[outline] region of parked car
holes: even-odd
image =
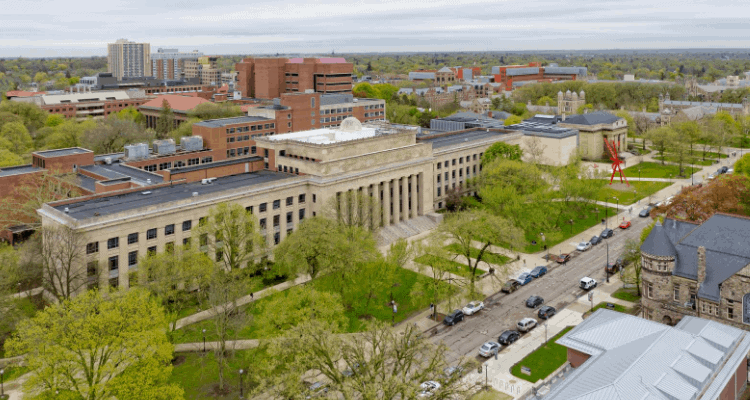
[[[708,180],[712,180],[719,174],[715,173],[711,173],[711,175],[710,173],[706,179]]]
[[[506,330],[499,336],[498,341],[500,344],[505,345],[509,345],[511,344],[520,338],[520,335],[518,331],[512,330]]]
[[[535,308],[540,305],[544,303],[544,299],[542,297],[533,295],[534,296],[529,297],[526,302],[526,306],[531,308]]]
[[[554,254],[550,255],[550,259],[560,264],[563,264],[570,260],[570,254],[566,253],[563,253],[558,256]]]
[[[549,306],[544,306],[540,307],[537,314],[539,318],[544,319],[548,319],[555,315],[557,310],[553,307]]]
[[[596,245],[600,243],[602,239],[598,236],[593,236],[590,240],[589,242],[593,245]]]
[[[591,248],[592,246],[593,245],[589,242],[582,242],[578,244],[576,248],[577,250],[582,252],[587,250]]]
[[[439,383],[435,381],[426,381],[420,385],[420,389],[422,389],[422,390],[418,395],[418,397],[429,397],[433,395],[435,391],[436,391],[441,387],[440,383]]]
[[[597,282],[592,278],[588,277],[585,277],[580,280],[579,285],[581,289],[588,290],[595,288],[597,286]]]
[[[646,207],[639,213],[639,217],[644,217],[642,218],[649,217],[650,215],[650,211],[653,209],[650,207]]]
[[[471,315],[483,309],[484,307],[483,302],[479,301],[472,301],[463,308],[462,311],[464,315]]]
[[[451,377],[455,374],[459,374],[464,371],[464,367],[460,366],[461,365],[458,365],[454,366],[445,367],[444,372],[447,377]],[[498,348],[499,348],[500,344],[497,344]],[[490,342],[493,343],[495,342]]]
[[[309,385],[306,397],[306,399],[309,399],[322,396],[328,393],[328,389],[327,385],[323,382],[318,381]]]
[[[732,174],[734,173],[734,169],[733,168],[729,168],[726,173],[728,174]]]
[[[495,354],[496,351],[499,351],[501,345],[499,343],[491,341],[489,341],[485,343],[480,347],[479,354],[484,357],[490,357]]]
[[[674,196],[671,196],[664,200],[664,205],[668,206],[669,205],[673,202],[674,198]]]
[[[543,266],[536,266],[530,273],[531,277],[538,278],[544,275],[546,275],[547,271],[547,267]]]
[[[519,282],[514,279],[510,279],[512,280],[507,281],[501,289],[501,291],[507,293],[511,293],[517,290],[521,286]]]
[[[521,285],[525,285],[532,281],[534,279],[533,278],[529,272],[524,272],[516,279]]]
[[[623,257],[619,257],[613,262],[609,262],[607,266],[607,272],[611,274],[615,273],[626,266],[626,262],[624,258]]]
[[[728,166],[722,166],[717,172],[721,173],[719,174],[724,174],[728,172],[729,168]]]
[[[525,318],[523,319],[517,323],[517,329],[521,332],[527,332],[537,326],[537,322],[535,319],[531,318]]]
[[[623,229],[627,229],[632,226],[631,222],[629,221],[623,221],[619,226],[619,228]]]
[[[445,317],[443,321],[444,324],[450,326],[454,325],[464,319],[464,313],[460,310],[454,310],[453,312]]]
[[[606,228],[608,229],[603,230],[600,236],[601,236],[602,239],[605,239],[613,236],[614,235],[614,231],[612,229]]]

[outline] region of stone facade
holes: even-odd
[[[579,93],[572,92],[569,90],[565,93],[559,91],[557,95],[557,110],[559,114],[565,114],[569,115],[578,114],[578,109],[586,103],[585,97],[585,93],[582,89]]]

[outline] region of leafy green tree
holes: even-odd
[[[217,263],[221,263],[226,271],[235,271],[246,266],[250,268],[254,266],[253,261],[256,257],[260,257],[266,248],[264,237],[260,233],[260,229],[258,219],[238,203],[218,203],[209,210],[209,214],[198,227],[193,229],[193,234],[199,238],[200,246],[206,246],[215,257]]]
[[[56,391],[71,392],[79,399],[91,400],[110,399],[116,394],[126,396],[121,398],[183,399],[183,391],[175,384],[168,382],[173,348],[166,338],[164,327],[166,323],[163,310],[144,290],[132,289],[123,293],[112,293],[106,298],[96,291],[87,292],[73,299],[52,305],[40,312],[32,319],[21,322],[18,326],[17,335],[6,344],[10,354],[23,355],[31,374],[24,384],[24,391],[33,394],[50,394]],[[145,382],[149,385],[142,387],[139,383]]]
[[[65,118],[63,115],[57,114],[49,114],[45,123],[45,126],[50,127],[55,127],[65,122]]]
[[[9,101],[4,101],[0,103],[0,113],[7,112],[19,116],[28,130],[33,131],[42,127],[46,121],[48,113],[40,108],[37,104],[32,103]]]
[[[234,117],[243,115],[241,108],[233,103],[229,102],[217,103],[207,102],[198,105],[193,109],[188,112],[189,118],[196,118],[202,120],[224,118]]]
[[[345,310],[339,295],[335,293],[317,291],[310,285],[294,287],[269,297],[268,301],[264,301],[262,308],[255,318],[254,323],[257,327],[258,336],[262,338],[270,338],[285,335],[295,327],[313,320],[325,321],[333,333],[345,332],[349,322],[344,313]]]
[[[381,206],[377,198],[362,191],[347,191],[338,196],[331,197],[323,209],[321,214],[328,219],[337,221],[341,225],[349,227],[358,227],[374,233],[380,227],[381,215]]]
[[[0,136],[10,142],[11,146],[9,150],[18,155],[23,155],[33,149],[33,139],[24,125],[19,122],[12,122],[4,125],[0,131]]]
[[[73,120],[67,120],[61,124],[53,128],[53,131],[44,139],[44,147],[48,149],[53,149],[74,147],[78,147],[82,145],[82,141],[83,135],[86,130],[93,129],[96,125],[95,121],[90,119],[79,123]]]
[[[128,120],[136,123],[141,126],[145,124],[145,118],[143,114],[134,107],[130,106],[123,109],[116,114],[116,117],[122,120]]]
[[[579,107],[578,108],[576,111],[577,114],[584,114],[584,112],[588,111],[592,111],[594,107],[593,106],[593,105],[589,103],[590,104],[585,104]]]
[[[523,152],[519,145],[511,145],[504,142],[496,142],[486,149],[482,157],[482,164],[487,165],[499,157],[516,161],[520,161],[523,155]]]
[[[517,124],[522,122],[523,120],[520,116],[514,115],[512,115],[510,116],[504,120],[504,125],[507,126]]]
[[[541,106],[549,105],[551,106],[555,106],[557,102],[550,97],[548,96],[543,96],[537,100],[536,105]]]
[[[734,174],[741,174],[750,177],[750,153],[747,153],[740,158],[734,165]]]
[[[457,287],[465,288],[468,284],[463,277],[454,277],[446,262],[451,256],[445,248],[444,236],[438,233],[433,233],[424,240],[415,244],[414,255],[422,261],[413,264],[417,270],[429,279],[418,280],[415,284],[410,295],[414,298],[428,300],[434,305],[433,318],[437,321],[440,304],[448,300],[447,309],[451,309],[456,303]]]
[[[171,138],[175,140],[176,143],[180,143],[182,137],[192,136],[192,128],[194,123],[202,121],[197,118],[190,118],[186,121],[185,121],[170,133]]]
[[[156,128],[157,138],[162,139],[166,138],[170,135],[168,134],[176,127],[174,126],[175,122],[174,113],[166,99],[164,99],[162,103],[162,107],[158,116]]]
[[[98,120],[88,129],[82,133],[81,140],[83,146],[91,150],[96,154],[108,154],[118,152],[123,150],[125,145],[134,143],[143,142],[147,143],[154,139],[144,128],[132,120],[128,117],[110,116],[110,117]]]
[[[7,167],[12,166],[19,165],[23,164],[24,160],[22,157],[14,153],[6,148],[0,148],[0,167]],[[0,147],[4,147],[1,142]]]
[[[616,115],[621,118],[625,119],[628,127],[628,135],[629,137],[633,137],[636,133],[635,123],[634,119],[630,113],[626,111],[622,110],[620,110],[615,112],[615,116]]]
[[[647,139],[651,141],[653,147],[660,155],[662,164],[666,163],[665,162],[664,157],[665,152],[669,149],[671,143],[677,136],[674,131],[671,127],[664,126],[652,130],[647,133]]]

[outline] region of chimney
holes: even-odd
[[[588,110],[589,109],[584,108],[583,112],[584,110],[584,114],[587,114]]]
[[[561,121],[564,122],[566,120],[566,116],[565,112],[563,112],[561,117]]]
[[[488,117],[491,118],[493,117],[493,113],[492,111],[488,111]]]
[[[700,246],[697,251],[698,255],[698,259],[697,261],[698,265],[697,278],[699,285],[703,283],[705,279],[706,275],[706,267],[705,250],[705,246]]]
[[[643,106],[642,111],[644,113],[648,112],[645,110],[647,110],[645,106],[644,108]]]

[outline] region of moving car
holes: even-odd
[[[454,310],[453,312],[445,317],[443,323],[446,325],[451,326],[461,321],[463,321],[464,317],[464,313],[460,310]]]
[[[479,301],[472,301],[463,308],[462,311],[464,315],[471,315],[483,309],[484,307],[483,302]]]
[[[517,329],[521,332],[527,332],[537,326],[537,322],[535,319],[531,318],[525,318],[523,319],[517,323]]]
[[[512,279],[508,281],[507,281],[501,289],[501,291],[507,293],[511,293],[518,289],[521,285],[520,284],[517,280],[513,279]]]
[[[434,381],[426,381],[419,386],[423,390],[417,395],[420,397],[428,397],[433,395],[435,391],[437,391],[441,386],[438,382]]]
[[[554,307],[548,306],[541,306],[537,314],[539,318],[543,319],[547,319],[550,318],[556,314],[556,310]]]
[[[622,229],[628,229],[632,225],[630,221],[624,221],[618,226]]]
[[[495,352],[499,351],[501,345],[499,343],[491,341],[489,341],[485,343],[480,347],[479,354],[484,357],[490,357],[495,354]]]
[[[605,239],[613,236],[614,235],[614,231],[612,229],[606,228],[608,229],[603,230],[600,236],[601,236],[602,239]]]
[[[639,213],[639,217],[648,217],[650,216],[650,212],[652,208],[650,207],[646,207]]]
[[[524,272],[516,279],[521,285],[525,285],[532,281],[534,279],[533,278],[529,272]]]
[[[593,245],[589,242],[582,242],[578,244],[576,248],[579,251],[585,251],[591,248],[592,246]]]
[[[588,277],[585,277],[580,280],[579,285],[581,289],[588,290],[595,288],[597,286],[597,282],[592,278]]]
[[[520,334],[518,331],[512,330],[506,330],[499,336],[498,341],[501,344],[505,345],[509,345],[511,344],[520,338]]]
[[[526,302],[526,306],[530,308],[535,308],[540,305],[544,303],[544,299],[542,297],[533,295],[535,296],[532,296],[528,298]]]
[[[596,245],[600,243],[602,239],[598,236],[593,236],[590,240],[589,242],[593,245]]]
[[[544,266],[536,266],[530,273],[531,276],[535,278],[539,278],[547,273],[547,268]]]
[[[570,254],[566,253],[563,253],[558,256],[556,255],[550,255],[550,259],[555,261],[560,264],[563,264],[570,260]]]

